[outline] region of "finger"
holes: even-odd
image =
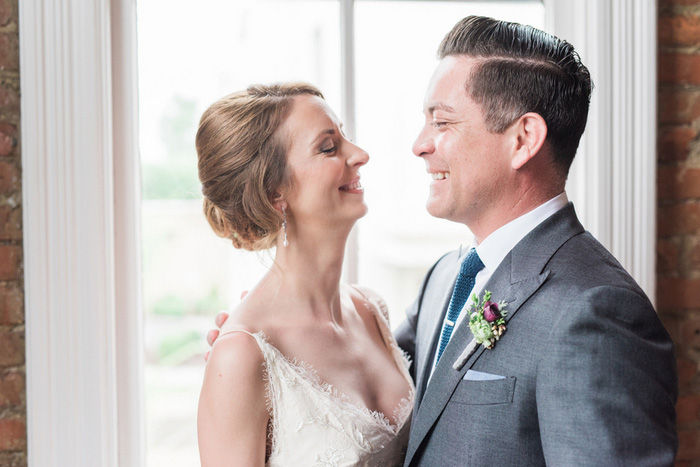
[[[218,338],[219,334],[219,330],[217,329],[212,329],[210,330],[209,330],[206,337],[208,342],[209,346],[213,346],[214,341]]]
[[[228,318],[229,316],[228,312],[224,311],[220,311],[217,315],[215,319],[215,323],[218,328],[221,328],[222,326]]]
[[[208,361],[209,355],[210,355],[210,351],[208,351],[204,354],[204,358],[205,362]]]

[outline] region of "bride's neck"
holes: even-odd
[[[289,246],[283,246],[281,237],[278,243],[275,259],[275,264],[271,267],[279,276],[279,291],[285,296],[292,296],[301,302],[307,302],[314,313],[317,309],[328,317],[328,311],[332,310],[331,319],[337,318],[336,313],[339,309],[340,302],[339,287],[342,270],[345,247],[348,235],[343,233],[331,234],[327,232],[316,235],[310,234],[289,238]]]

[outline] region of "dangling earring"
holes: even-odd
[[[289,245],[287,234],[287,222],[286,209],[284,205],[282,206],[283,220],[283,224],[282,224],[284,235],[283,246],[286,247]]]

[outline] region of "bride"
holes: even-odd
[[[340,283],[345,245],[353,224],[367,212],[358,169],[368,162],[368,154],[344,137],[342,126],[317,89],[304,83],[286,83],[267,86],[257,85],[225,97],[212,105],[202,116],[196,140],[205,214],[216,234],[230,239],[235,247],[250,250],[275,249],[274,265],[231,313],[213,347],[205,371],[198,412],[198,438],[202,466],[312,466],[384,466],[401,465],[407,442],[414,391],[406,360],[391,334],[384,302],[369,290]]]

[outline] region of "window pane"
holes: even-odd
[[[340,68],[339,7],[336,1],[320,1],[140,0],[138,4],[139,40],[140,135],[143,170],[143,232],[146,369],[147,466],[199,466],[196,432],[196,410],[204,367],[205,333],[213,324],[213,315],[219,309],[237,305],[241,290],[249,289],[266,270],[270,254],[253,254],[235,250],[228,241],[216,237],[202,214],[194,138],[199,118],[204,110],[216,99],[250,84],[289,80],[304,80],[320,86],[332,106],[340,112]]]
[[[356,28],[357,142],[370,153],[370,163],[361,170],[366,199],[370,209],[368,215],[359,222],[359,282],[375,289],[387,299],[393,327],[399,324],[407,307],[415,297],[425,272],[444,253],[463,245],[468,248],[472,236],[464,226],[431,217],[425,209],[429,185],[429,177],[425,170],[424,162],[412,154],[411,146],[423,123],[422,104],[428,81],[437,64],[436,52],[441,39],[459,19],[472,14],[483,15],[530,24],[541,29],[544,24],[544,7],[540,1],[516,2],[357,1],[356,6]]]

